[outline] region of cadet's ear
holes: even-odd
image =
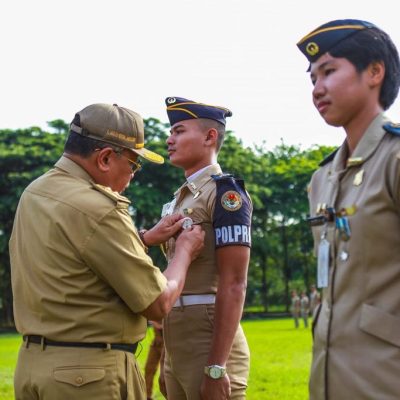
[[[378,62],[373,62],[369,65],[368,69],[371,87],[373,87],[382,83],[384,79],[385,75],[385,67],[384,62],[380,61]]]
[[[211,146],[217,143],[218,137],[218,132],[215,128],[212,128],[208,129],[206,136],[205,144],[209,146]]]
[[[110,148],[105,148],[95,152],[97,153],[96,162],[98,169],[102,172],[108,172],[110,169],[110,161],[111,153],[114,151]]]

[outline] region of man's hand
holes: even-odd
[[[226,374],[225,376],[219,379],[213,379],[207,376],[204,377],[201,386],[200,390],[201,394],[201,400],[228,400],[231,394],[231,390],[229,376]]]
[[[158,245],[165,242],[170,238],[176,234],[181,230],[184,216],[180,214],[173,214],[165,216],[152,228],[144,233],[142,237],[146,246],[151,246]]]
[[[204,246],[204,241],[205,233],[199,225],[192,225],[192,226],[182,231],[179,235],[176,241],[175,248],[175,254],[181,251],[186,251],[190,255],[192,262],[199,254]]]

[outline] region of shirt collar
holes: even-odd
[[[348,159],[348,148],[347,141],[345,140],[334,159],[333,165],[333,169],[337,171],[339,170],[343,170],[343,166],[350,167],[360,165],[364,163],[375,151],[384,136],[386,132],[382,126],[386,123],[390,121],[384,113],[380,113],[375,117],[361,138],[352,155]]]
[[[56,162],[55,167],[60,169],[72,175],[73,176],[77,177],[89,182],[95,183],[93,179],[87,172],[87,171],[80,166],[75,162],[65,156],[61,156],[61,158]]]
[[[187,178],[187,180],[175,193],[176,196],[185,186],[194,194],[195,194],[211,179],[211,175],[215,175],[222,174],[222,170],[219,164],[212,164],[196,172]]]

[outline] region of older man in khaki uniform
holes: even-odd
[[[302,39],[297,45],[310,61],[310,73],[313,84],[313,98],[315,106],[328,124],[343,127],[346,133],[346,139],[340,148],[320,164],[320,168],[312,178],[309,195],[314,239],[318,258],[318,286],[324,288],[323,301],[314,314],[315,319],[313,359],[310,381],[310,400],[394,400],[400,398],[400,168],[400,129],[390,122],[383,112],[392,104],[398,93],[400,82],[400,64],[398,52],[387,34],[369,22],[357,20],[336,20],[320,26]]]
[[[217,155],[222,144],[225,130],[225,118],[232,114],[228,109],[204,104],[181,98],[169,97],[166,101],[168,115],[171,125],[171,134],[167,141],[169,157],[172,164],[184,170],[186,181],[176,192],[172,202],[164,206],[163,214],[182,213],[196,225],[201,225],[205,232],[205,248],[191,265],[182,295],[164,321],[165,359],[165,377],[168,399],[174,400],[225,399],[244,399],[249,369],[249,350],[240,323],[244,302],[251,241],[250,233],[252,206],[242,180],[223,174],[217,162]],[[177,242],[171,237],[166,246],[168,260],[175,256]]]
[[[15,376],[15,399],[97,399],[146,399],[144,381],[135,359],[137,344],[146,334],[146,318],[159,319],[171,308],[181,291],[189,264],[201,248],[203,234],[198,230],[187,230],[177,238],[178,251],[163,274],[151,263],[128,211],[130,201],[120,194],[129,184],[139,166],[138,156],[157,163],[163,163],[163,158],[144,148],[144,132],[142,118],[135,112],[117,105],[93,104],[77,113],[72,123],[64,154],[51,170],[30,184],[21,196],[16,215],[10,245],[11,265],[15,320],[18,331],[23,335]],[[151,244],[163,241],[181,230],[182,218],[178,215],[163,220],[147,233],[147,241]]]

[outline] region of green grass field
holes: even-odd
[[[247,399],[252,400],[302,400],[307,399],[307,384],[311,355],[311,330],[301,327],[295,330],[292,319],[285,319],[275,319],[251,321],[243,321],[242,325],[245,331],[251,351],[251,366]],[[0,400],[13,400],[13,373],[15,366],[17,354],[21,339],[18,334],[1,334],[0,339]],[[150,331],[143,343],[143,348],[138,358],[139,362],[143,368],[146,358],[148,347],[152,337],[152,331]],[[164,399],[156,389],[155,400]]]

